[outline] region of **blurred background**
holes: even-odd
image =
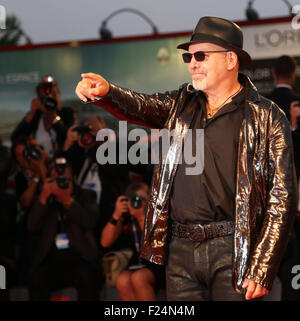
[[[55,78],[60,88],[62,104],[76,108],[79,119],[90,113],[99,113],[107,120],[109,127],[118,127],[115,119],[97,107],[82,105],[74,94],[74,90],[82,72],[92,72],[99,73],[121,86],[148,93],[178,88],[182,83],[190,81],[186,67],[181,61],[181,51],[176,49],[177,44],[188,39],[199,18],[206,15],[223,17],[238,22],[244,31],[244,48],[250,52],[255,62],[245,70],[263,94],[269,94],[274,84],[271,74],[270,64],[272,60],[284,53],[295,57],[300,56],[299,43],[300,36],[298,30],[294,30],[291,25],[291,8],[297,4],[297,0],[214,0],[188,1],[168,0],[158,1],[132,0],[126,3],[121,0],[108,1],[100,0],[75,1],[71,0],[58,1],[34,0],[21,1],[15,0],[0,0],[0,4],[6,11],[6,29],[0,31],[0,135],[4,144],[10,145],[9,136],[12,130],[30,108],[30,104],[35,95],[35,87],[42,77],[49,74]]]
[[[132,0],[128,1],[118,0],[109,1],[101,0],[54,0],[50,1],[44,0],[28,0],[24,1],[14,0],[1,0],[0,4],[6,8],[8,14],[14,14],[21,20],[23,30],[30,36],[33,43],[54,42],[62,41],[95,39],[99,37],[99,29],[102,21],[113,12],[125,7],[137,9],[150,18],[155,23],[160,33],[184,31],[191,31],[201,16],[207,15],[218,16],[235,20],[246,20],[246,10],[249,4],[249,0],[191,0],[187,1],[173,0],[152,1],[140,0]],[[141,17],[124,12],[113,19],[108,23],[115,36],[124,36],[151,33],[151,28]],[[260,18],[267,18],[290,15],[288,2],[292,7],[300,2],[296,0],[255,0],[251,7],[256,10]]]

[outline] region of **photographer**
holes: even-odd
[[[31,206],[34,196],[38,188],[40,182],[41,182],[46,178],[47,168],[47,164],[50,160],[49,156],[37,143],[34,139],[26,137],[19,137],[14,143],[12,147],[12,151],[15,162],[19,168],[18,172],[16,175],[16,182],[17,196],[19,200],[21,207],[26,210]]]
[[[57,158],[49,169],[49,177],[45,180],[40,194],[29,214],[28,223],[28,230],[39,235],[38,246],[33,259],[29,275],[30,300],[50,300],[51,291],[64,287],[71,286],[77,288],[79,300],[98,300],[101,279],[99,258],[100,254],[89,233],[93,228],[98,218],[98,209],[96,201],[96,193],[90,190],[76,189],[73,183],[73,176],[71,168],[64,158]]]
[[[60,109],[61,105],[60,100],[60,92],[57,83],[52,76],[45,76],[36,88],[37,97],[32,100],[30,110],[20,123],[16,127],[11,136],[11,140],[14,142],[17,138],[24,135],[33,137],[44,149],[51,157],[62,147],[66,136],[66,128],[60,116]]]
[[[22,137],[17,138],[12,147],[12,156],[15,170],[16,198],[18,211],[17,214],[17,260],[18,276],[20,285],[24,285],[27,283],[28,267],[30,261],[36,244],[36,237],[31,233],[29,233],[26,227],[27,225],[28,214],[35,200],[39,195],[43,180],[46,178],[49,155],[42,149],[40,147],[34,139],[22,136]]]
[[[0,202],[1,206],[0,217],[0,265],[4,267],[6,272],[6,288],[9,289],[16,283],[16,266],[15,257],[16,235],[16,213],[17,209],[16,202],[16,197],[10,185],[9,177],[11,173],[12,163],[10,149],[2,144],[2,140],[0,135]],[[0,301],[4,300],[8,302],[9,298],[8,291],[0,291]]]
[[[100,143],[96,141],[96,136],[97,132],[105,127],[104,120],[98,116],[93,116],[83,121],[83,122],[80,126],[74,125],[69,128],[66,140],[63,147],[64,154],[70,163],[77,178],[77,184],[81,187],[94,190],[97,195],[97,201],[99,204],[102,190],[102,183],[101,176],[96,159],[96,150]]]
[[[105,221],[107,221],[106,215],[109,215],[113,209],[113,205],[118,195],[124,192],[127,182],[127,172],[122,166],[109,164],[101,165],[97,162],[96,155],[97,148],[99,147],[102,142],[96,140],[97,131],[106,128],[105,120],[100,115],[95,115],[89,117],[81,122],[79,126],[75,125],[70,127],[68,131],[66,140],[63,147],[63,151],[62,155],[67,158],[72,167],[78,185],[83,188],[94,190],[97,194],[97,202],[99,205],[101,215],[101,219],[96,229],[96,234],[101,230]]]
[[[115,204],[115,209],[111,218],[102,231],[100,243],[105,248],[113,248],[114,243],[119,243],[124,248],[129,247],[133,250],[133,254],[128,264],[127,269],[121,272],[117,278],[116,284],[121,300],[138,301],[151,301],[155,300],[155,295],[156,289],[164,285],[164,271],[163,267],[154,265],[148,262],[142,262],[139,257],[140,253],[140,246],[141,236],[144,226],[146,203],[148,199],[149,187],[145,183],[137,182],[129,185],[126,190],[126,195],[119,196]]]

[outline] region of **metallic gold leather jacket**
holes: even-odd
[[[261,96],[248,78],[240,73],[239,80],[245,87],[245,115],[240,131],[238,152],[234,222],[233,266],[233,285],[236,291],[242,292],[242,284],[245,277],[248,278],[270,290],[284,253],[296,211],[297,199],[292,140],[289,123],[283,112],[276,104]],[[119,119],[154,128],[165,128],[175,133],[166,157],[179,157],[179,151],[178,147],[191,123],[194,112],[199,106],[199,92],[192,90],[190,85],[185,84],[175,91],[150,95],[136,93],[130,90],[121,88],[111,84],[109,93],[99,101],[94,103],[104,108]],[[163,162],[160,158],[160,162],[154,169],[153,178],[147,212],[141,254],[142,258],[158,264],[165,264],[167,260],[169,230],[168,225],[169,196],[178,162]]]

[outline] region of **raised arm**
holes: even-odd
[[[90,102],[103,108],[119,119],[149,127],[158,128],[162,128],[167,120],[170,111],[178,95],[178,91],[175,91],[163,93],[158,93],[151,95],[137,93],[130,90],[119,87],[109,82],[99,75],[91,73],[86,74],[82,74],[82,79],[78,84],[75,91],[78,97],[84,102]]]

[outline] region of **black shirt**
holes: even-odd
[[[182,163],[178,165],[173,184],[170,198],[171,212],[171,219],[183,224],[193,224],[197,223],[204,224],[214,221],[218,221],[232,218],[234,212],[236,181],[236,168],[240,128],[244,117],[244,102],[245,88],[240,93],[235,96],[232,101],[225,105],[211,118],[207,120],[205,105],[202,108],[199,103],[191,126],[194,137],[195,128],[204,129],[204,168],[202,173],[198,175],[186,175],[186,167],[192,167],[195,165],[187,165],[184,161],[184,156]],[[193,138],[193,153],[195,150],[195,142]]]

